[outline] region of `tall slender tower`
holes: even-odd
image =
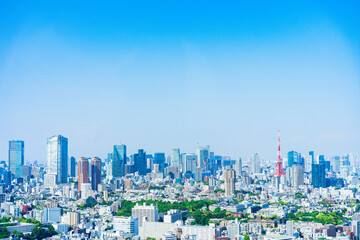
[[[275,174],[276,177],[280,177],[284,175],[285,175],[282,164],[282,161],[280,149],[280,130],[278,130],[278,158],[276,167]]]
[[[81,190],[81,185],[85,183],[89,183],[89,162],[87,158],[83,157],[82,156],[78,162],[78,188],[80,192]]]

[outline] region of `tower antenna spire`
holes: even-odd
[[[278,152],[277,163],[276,167],[275,174],[276,177],[280,177],[284,175],[285,175],[282,164],[281,152],[280,141],[280,131],[278,128]]]

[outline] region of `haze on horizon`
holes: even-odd
[[[276,159],[277,129],[281,129],[282,155],[293,149],[306,155],[309,150],[328,156],[353,152],[360,156],[360,3],[356,1],[339,2],[333,1],[320,1],[313,3],[279,1],[273,2],[262,1],[244,3],[201,1],[155,1],[108,2],[92,1],[75,2],[65,1],[1,1],[0,9],[0,160],[8,160],[8,140],[25,140],[25,161],[46,161],[46,138],[58,133],[69,139],[69,156],[105,156],[115,144],[123,143],[127,145],[129,155],[142,148],[149,152],[170,152],[171,147],[180,147],[181,152],[195,152],[196,144],[209,145],[216,154],[247,158],[256,151],[262,159]]]

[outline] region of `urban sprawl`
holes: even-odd
[[[179,148],[172,148],[169,157],[164,152],[148,153],[140,148],[136,154],[128,154],[126,145],[115,145],[105,160],[94,156],[80,157],[72,157],[68,150],[68,139],[60,135],[47,138],[46,163],[33,162],[24,164],[24,141],[17,140],[9,141],[8,161],[0,161],[1,182],[0,187],[0,238],[11,239],[115,239],[208,240],[292,240],[296,239],[313,240],[360,240],[360,206],[359,179],[360,165],[357,156],[352,153],[330,156],[317,154],[310,150],[305,153],[290,151],[281,156],[279,136],[277,160],[260,160],[259,154],[255,153],[248,159],[234,158],[218,155],[212,151],[209,145],[194,147],[194,153],[182,153]]]

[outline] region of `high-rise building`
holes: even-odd
[[[134,161],[135,173],[136,171],[140,174],[138,175],[145,175],[147,174],[146,161],[146,153],[143,149],[139,149],[137,154],[134,154]]]
[[[106,160],[105,158],[105,163],[107,163],[107,164],[111,162],[112,160],[112,156],[113,154],[112,153],[108,153],[107,156]]]
[[[254,173],[260,173],[261,171],[260,166],[260,162],[258,153],[256,153],[252,155],[251,158],[251,172]]]
[[[93,157],[91,161],[91,178],[92,190],[97,191],[98,189],[98,184],[102,183],[101,182],[101,159],[97,157]]]
[[[21,176],[21,166],[24,165],[24,141],[16,140],[11,140],[13,141],[9,141],[9,169],[12,174],[14,174],[16,178],[20,178]]]
[[[22,165],[21,168],[21,176],[24,180],[29,181],[31,174],[31,168],[32,170],[31,166]]]
[[[198,160],[197,166],[204,170],[206,170],[208,166],[208,162],[210,153],[210,147],[211,146],[207,145],[203,147],[200,147],[202,146],[197,147],[196,153],[197,157],[197,162]]]
[[[323,155],[319,155],[318,158],[318,164],[325,164],[325,156]]]
[[[12,177],[12,173],[9,171],[4,171],[4,175],[3,179],[4,177],[4,182],[5,186],[7,186],[11,185]]]
[[[78,162],[78,188],[80,192],[81,190],[81,185],[85,183],[89,183],[89,162],[87,158],[83,157],[82,156]]]
[[[180,158],[180,149],[178,148],[174,148],[172,149],[171,150],[171,165],[180,168],[180,163],[181,165]]]
[[[315,160],[314,151],[309,151],[310,160],[311,164],[315,164]]]
[[[112,157],[112,176],[115,178],[119,177],[123,177],[125,174],[126,155],[126,145],[114,145]]]
[[[145,219],[149,222],[157,222],[158,220],[158,208],[153,204],[149,205],[149,206],[144,203],[143,205],[139,205],[137,202],[136,204],[132,209],[132,217],[137,218],[138,218],[139,226],[140,227],[144,226],[143,225],[144,219]]]
[[[75,157],[71,156],[73,157],[69,157],[68,166],[68,176],[71,177],[75,177],[76,175],[75,169],[76,167],[76,162]]]
[[[326,186],[325,169],[325,165],[323,164],[312,164],[312,184],[314,187],[315,188],[323,187],[324,189]]]
[[[297,189],[299,188],[299,186],[303,185],[304,181],[303,170],[303,166],[299,164],[294,164],[292,167],[292,175],[291,173],[292,181],[292,186]]]
[[[154,164],[159,164],[159,170],[160,172],[164,172],[164,165],[166,160],[165,155],[165,153],[155,153],[154,156]]]
[[[58,184],[67,182],[68,170],[68,139],[60,135],[56,135],[47,139],[47,161],[48,173],[51,174],[55,174],[57,183]]]
[[[235,194],[235,183],[236,173],[234,169],[226,169],[224,172],[224,176],[225,190],[225,194],[229,196],[231,196]]]
[[[235,163],[235,167],[236,175],[241,177],[242,175],[242,159],[240,158],[238,158]]]
[[[187,154],[183,155],[183,161],[184,167],[183,165],[184,171],[184,173],[188,172],[195,173],[197,165],[197,155],[195,154]]]
[[[297,153],[299,152],[294,151],[290,151],[289,153],[288,151],[288,167],[290,168],[295,164],[301,164],[301,154]]]
[[[338,173],[339,171],[340,173],[340,157],[338,156],[333,156],[331,159],[331,163],[332,169],[333,171]]]

